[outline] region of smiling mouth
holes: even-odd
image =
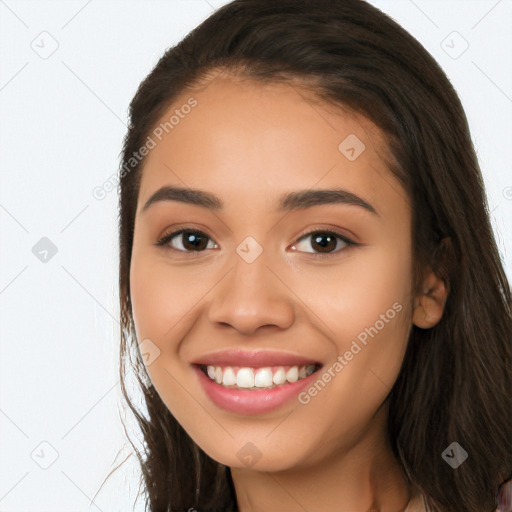
[[[223,387],[230,389],[248,390],[271,389],[296,382],[305,378],[319,370],[322,365],[318,364],[277,366],[255,367],[222,366],[201,364],[197,365],[208,378]]]

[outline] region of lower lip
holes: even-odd
[[[270,389],[250,390],[242,390],[224,387],[211,379],[204,373],[200,367],[194,365],[194,369],[198,376],[200,383],[206,394],[214,404],[226,410],[237,413],[248,414],[258,414],[267,412],[275,409],[283,405],[297,395],[317,377],[318,370],[307,377],[299,380],[293,383],[287,383]]]

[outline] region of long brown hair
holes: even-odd
[[[140,86],[130,105],[128,131],[124,140],[119,186],[119,229],[121,337],[120,372],[123,394],[140,427],[144,448],[135,450],[141,467],[147,509],[153,511],[237,511],[236,497],[229,468],[213,460],[196,445],[168,410],[151,383],[138,349],[131,308],[129,275],[135,212],[144,159],[133,159],[161,117],[179,94],[220,70],[265,82],[303,81],[321,100],[359,112],[374,122],[386,135],[393,162],[389,168],[403,186],[412,204],[414,285],[417,292],[426,268],[431,267],[450,287],[443,317],[434,328],[423,330],[413,325],[401,371],[388,397],[390,409],[388,427],[393,449],[409,480],[424,493],[429,511],[481,512],[494,510],[497,487],[512,471],[512,307],[511,292],[491,227],[483,181],[463,107],[447,76],[420,43],[389,17],[363,0],[235,0],[216,11],[175,46],[168,49]],[[440,454],[455,440],[470,454],[468,460],[453,470]],[[145,402],[138,407],[127,390],[126,375],[132,370]]]

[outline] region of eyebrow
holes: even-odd
[[[323,190],[300,190],[284,194],[279,199],[277,212],[289,212],[294,210],[310,208],[316,206],[330,204],[346,204],[360,207],[370,212],[375,215],[379,216],[375,208],[369,203],[360,197],[348,191],[341,189],[327,189]],[[211,193],[200,190],[170,186],[163,186],[151,195],[142,208],[142,212],[146,211],[152,204],[162,201],[177,201],[202,207],[214,211],[218,211],[222,209],[224,205],[221,199]]]

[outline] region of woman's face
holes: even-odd
[[[317,101],[297,86],[217,79],[204,90],[182,94],[161,119],[162,125],[153,131],[139,191],[130,274],[131,297],[137,336],[152,383],[171,412],[197,444],[213,458],[225,465],[271,471],[308,465],[349,449],[368,431],[383,437],[387,408],[381,407],[399,373],[411,326],[411,213],[407,197],[379,156],[386,149],[380,132],[366,117],[345,114]],[[145,203],[162,187],[185,189],[186,195],[175,192],[162,193],[145,209]],[[226,385],[211,379],[195,363],[210,364],[210,374]],[[304,378],[306,364],[316,363],[316,372]],[[155,245],[163,236],[181,231],[161,245]],[[232,349],[231,360],[220,353]]]

